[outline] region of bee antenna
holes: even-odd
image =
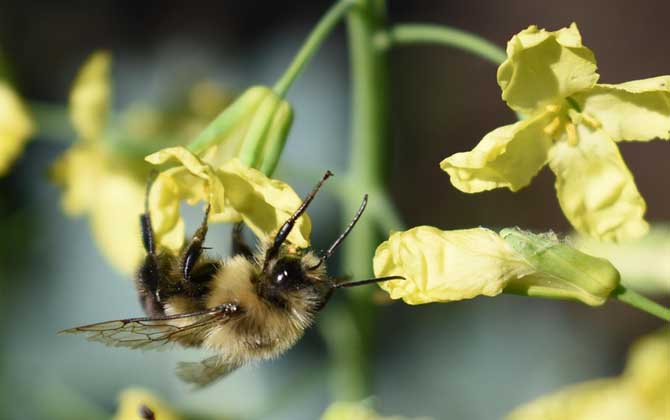
[[[266,253],[263,266],[263,270],[265,270],[269,261],[277,255],[282,244],[289,235],[297,220],[306,210],[309,205],[315,197],[325,181],[329,178],[334,175],[331,171],[326,171],[322,178],[309,194],[305,198],[300,206],[280,228],[272,244]]]
[[[356,213],[349,224],[336,240],[333,243],[324,254],[316,265],[309,268],[312,270],[316,269],[324,262],[331,257],[334,252],[348,235],[356,224],[365,210],[368,200],[368,194],[365,194],[363,200]]]
[[[353,287],[363,285],[382,282],[392,280],[405,280],[405,277],[399,276],[386,276],[388,277],[383,277],[360,280],[341,283],[337,283],[332,286],[333,289]]]

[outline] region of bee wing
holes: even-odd
[[[197,362],[182,362],[178,363],[176,372],[178,377],[185,382],[192,384],[199,388],[205,387],[217,380],[221,379],[241,366],[241,363],[231,362],[225,360],[218,356],[213,356]]]
[[[77,327],[61,331],[61,333],[74,334],[82,334],[86,336],[87,340],[100,342],[109,346],[118,347],[125,347],[135,349],[157,349],[163,346],[203,334],[214,325],[226,322],[242,311],[236,304],[224,304],[210,309],[162,317],[135,318],[109,321]]]

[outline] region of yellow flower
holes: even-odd
[[[380,283],[380,287],[388,292],[393,299],[402,299],[409,304],[420,304],[432,302],[445,302],[473,298],[480,295],[495,296],[503,292],[542,297],[574,299],[590,305],[602,305],[619,283],[619,273],[608,261],[587,255],[562,243],[550,234],[536,235],[516,229],[505,229],[499,234],[484,228],[444,231],[428,226],[420,226],[404,232],[396,232],[377,248],[373,262],[375,275],[381,277],[394,275],[403,276],[406,280],[394,280]]]
[[[574,385],[526,404],[514,410],[506,419],[511,420],[660,420],[670,418],[670,333],[663,331],[642,339],[633,345],[624,374],[614,378],[596,380]]]
[[[441,161],[441,166],[450,176],[452,184],[461,191],[472,193],[503,187],[516,191],[526,186],[547,162],[556,176],[557,196],[564,213],[577,231],[602,240],[621,240],[641,237],[649,228],[643,216],[647,206],[638,191],[633,178],[619,153],[616,141],[670,139],[670,75],[612,85],[598,83],[594,54],[583,45],[576,25],[550,33],[532,26],[513,37],[507,45],[508,58],[500,67],[497,75],[503,98],[512,109],[528,117],[516,123],[498,128],[487,134],[472,151],[455,154]]]
[[[157,166],[175,159],[180,165],[166,170],[159,174],[150,191],[149,203],[154,229],[158,244],[174,252],[180,250],[184,240],[184,223],[179,210],[179,204],[182,199],[193,205],[202,200],[211,205],[209,220],[213,222],[243,222],[259,237],[263,238],[275,233],[279,228],[301,204],[301,199],[288,184],[269,178],[256,169],[250,168],[233,158],[216,167],[210,165],[184,148],[176,147],[161,150],[147,157],[147,161]],[[303,215],[297,222],[288,239],[292,244],[303,248],[309,246],[309,235],[311,228],[309,218]]]
[[[9,171],[10,166],[21,153],[29,137],[34,133],[35,129],[27,110],[19,97],[9,85],[0,79],[0,177]]]
[[[358,402],[335,402],[322,415],[321,420],[410,420],[404,417],[394,416],[390,417],[382,416],[377,413],[371,408],[364,403]],[[428,420],[430,419],[424,418],[422,420]]]
[[[62,204],[65,212],[71,216],[87,216],[95,240],[104,255],[114,267],[127,274],[134,273],[144,254],[138,217],[144,210],[146,183],[152,166],[144,161],[144,154],[155,150],[162,144],[175,142],[174,138],[179,138],[193,132],[194,128],[201,129],[213,116],[214,104],[203,104],[201,88],[195,89],[188,101],[193,103],[183,111],[186,116],[176,116],[142,104],[133,104],[122,114],[117,123],[112,124],[110,113],[111,93],[110,70],[111,60],[108,53],[98,51],[90,57],[80,71],[74,83],[70,97],[70,111],[72,123],[78,135],[78,141],[63,154],[52,168],[52,178],[63,189]],[[220,102],[218,110],[226,104]],[[216,101],[215,97],[208,102]]]
[[[181,417],[176,414],[169,406],[148,391],[138,388],[130,388],[123,391],[119,397],[119,407],[114,417],[114,420],[177,420]]]

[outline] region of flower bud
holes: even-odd
[[[215,167],[233,158],[237,157],[248,166],[256,168],[262,168],[265,173],[271,173],[275,166],[292,123],[292,109],[290,104],[268,87],[262,86],[255,86],[248,89],[235,101],[220,114],[190,145],[189,149]]]
[[[620,282],[620,274],[609,261],[588,255],[559,241],[553,234],[535,234],[516,228],[507,228],[500,231],[500,236],[535,269],[535,273],[525,276],[512,279],[505,288],[505,292],[540,297],[566,299],[574,299],[592,306],[602,305],[607,299]]]

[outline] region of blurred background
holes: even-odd
[[[99,253],[85,218],[67,218],[60,207],[61,191],[47,180],[48,168],[76,137],[67,125],[54,123],[52,132],[33,139],[10,173],[0,180],[0,307],[2,311],[0,416],[10,419],[101,419],[115,412],[117,393],[131,385],[145,386],[176,407],[199,414],[258,419],[317,419],[329,402],[328,353],[316,328],[279,360],[243,368],[210,388],[192,393],[172,372],[177,360],[196,360],[202,355],[195,351],[141,352],[107,348],[74,336],[56,336],[57,331],[79,324],[141,315],[131,279],[115,271]],[[636,337],[661,327],[660,321],[615,302],[596,309],[574,303],[503,296],[413,307],[398,302],[382,307],[375,338],[373,396],[380,413],[440,419],[498,419],[519,404],[570,383],[620,373],[628,347]],[[114,105],[120,109],[136,99],[158,103],[177,88],[205,79],[216,81],[233,94],[252,84],[273,84],[330,1],[245,1],[195,2],[155,1],[39,2],[4,0],[0,4],[0,47],[17,89],[29,103],[64,105],[77,70],[90,53],[103,47],[113,52]],[[545,168],[529,187],[514,195],[505,189],[469,196],[454,189],[437,163],[450,154],[471,149],[485,133],[516,118],[501,100],[494,65],[460,51],[438,46],[406,46],[390,53],[392,158],[389,188],[407,226],[429,224],[445,229],[479,226],[500,227],[517,225],[534,230],[570,233],[553,191],[554,176]],[[670,55],[667,50],[669,2],[591,1],[388,1],[390,22],[435,22],[474,32],[503,47],[511,36],[532,23],[553,30],[577,21],[586,45],[596,53],[602,82],[615,83],[670,73]],[[328,41],[287,95],[297,114],[278,173],[302,194],[316,181],[298,174],[346,168],[349,126],[348,63],[343,26]],[[648,220],[670,222],[667,166],[670,144],[664,142],[620,144],[620,148],[648,205]],[[339,215],[335,198],[326,194],[318,199],[310,212],[315,228],[313,242],[320,248],[337,236]],[[218,255],[228,254],[228,229],[218,226],[207,238]],[[332,267],[334,274],[347,274],[347,267]],[[195,211],[187,226],[194,227],[199,215]],[[668,296],[658,295],[658,300],[669,304]]]

